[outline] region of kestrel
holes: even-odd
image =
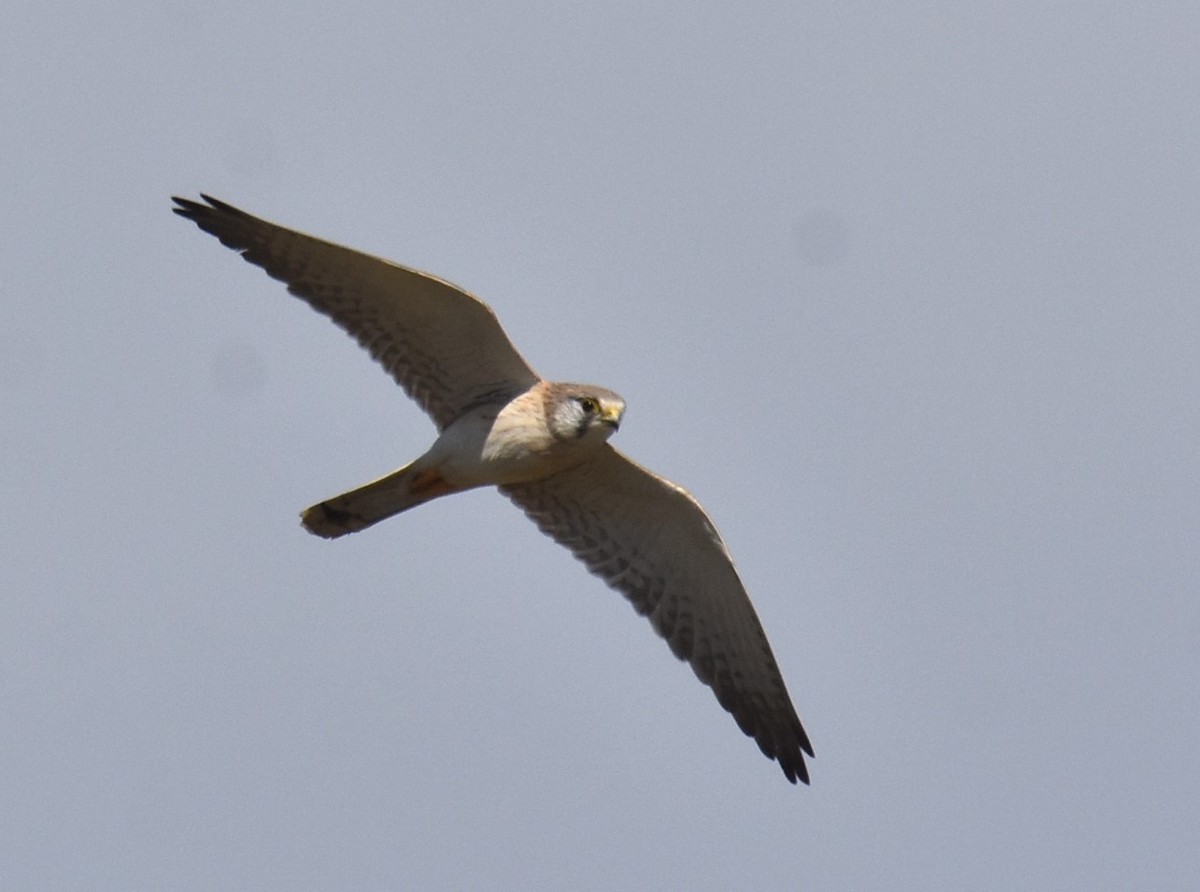
[[[699,678],[767,757],[778,761],[789,782],[810,781],[803,754],[813,754],[760,623],[719,533],[698,502],[683,488],[639,466],[607,443],[623,418],[625,400],[605,387],[545,381],[522,359],[486,303],[436,277],[275,225],[205,195],[205,204],[175,197],[175,211],[287,285],[288,290],[351,334],[434,420],[439,434],[430,449],[412,463],[362,487],[314,505],[301,514],[303,525],[312,533],[330,539],[355,532],[431,499],[482,486],[495,486],[529,516],[542,531],[571,551],[587,568],[625,596]]]

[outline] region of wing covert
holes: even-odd
[[[813,755],[812,747],[794,709],[763,629],[718,532],[697,501],[685,490],[643,468],[606,444],[594,460],[536,482],[499,487],[545,533],[567,548],[593,572],[623,594],[667,642],[676,656],[689,662],[698,678],[712,689],[720,703],[769,758],[776,759],[790,782],[809,780],[803,754]]]
[[[288,286],[288,290],[351,334],[433,419],[441,431],[470,406],[483,401],[504,400],[526,390],[539,379],[508,339],[491,308],[459,287],[427,274],[264,221],[221,201],[202,195],[206,204],[176,197],[174,210]]]

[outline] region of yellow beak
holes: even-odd
[[[620,423],[623,412],[623,408],[618,406],[610,405],[601,407],[599,418],[603,423],[611,425],[615,429],[619,428]]]

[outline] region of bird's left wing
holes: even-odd
[[[424,273],[265,221],[218,200],[202,195],[206,204],[176,197],[174,212],[187,218],[275,278],[287,283],[288,290],[328,317],[353,336],[433,419],[443,430],[467,408],[482,401],[501,402],[524,391],[540,380],[509,340],[489,306],[453,284]]]
[[[777,760],[790,782],[809,780],[803,754],[813,750],[791,702],[765,634],[719,534],[697,501],[685,490],[643,468],[606,444],[596,457],[576,467],[535,482],[499,487],[547,534],[573,552],[590,570],[622,593],[668,643],[677,657],[688,661],[701,681],[712,688],[719,702],[768,757]]]

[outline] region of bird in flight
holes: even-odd
[[[766,756],[778,762],[789,782],[810,782],[803,754],[813,754],[761,625],[724,542],[702,507],[686,490],[634,463],[607,442],[621,423],[626,402],[603,387],[543,380],[517,352],[487,304],[439,278],[262,220],[204,194],[203,203],[176,197],[173,211],[218,238],[353,336],[435,422],[439,435],[424,456],[382,478],[307,508],[300,517],[309,532],[330,539],[361,530],[431,499],[483,486],[496,486],[546,534],[571,551],[593,573],[624,595],[695,673]]]

